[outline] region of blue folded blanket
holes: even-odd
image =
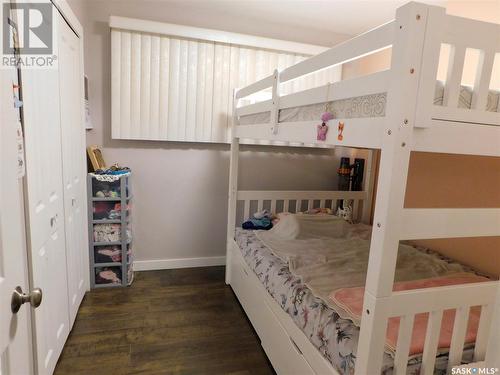
[[[251,218],[247,221],[242,224],[242,228],[244,229],[261,230],[268,230],[272,228],[272,223],[269,217],[263,217],[258,219],[254,218]]]

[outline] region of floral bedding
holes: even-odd
[[[316,297],[299,279],[291,273],[286,263],[274,255],[256,236],[254,232],[236,228],[235,239],[246,262],[255,273],[270,295],[292,319],[324,357],[342,374],[353,374],[356,358],[356,353],[359,336],[359,328],[350,319],[342,319],[336,311],[328,307],[321,299]],[[436,360],[436,374],[446,374],[447,358],[447,353],[441,353]],[[393,363],[394,359],[388,353],[384,353],[382,374],[387,375],[392,374]],[[418,375],[420,367],[421,357],[415,356],[410,359],[407,374]],[[464,353],[464,360],[470,361],[473,353],[472,348],[468,348]]]

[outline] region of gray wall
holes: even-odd
[[[229,17],[219,12],[211,14],[209,8],[200,13],[195,10],[196,2],[70,0],[69,2],[85,29],[85,70],[90,82],[90,98],[91,112],[94,129],[87,133],[87,145],[101,145],[107,164],[117,163],[131,167],[134,175],[134,199],[133,206],[135,254],[135,260],[146,260],[220,256],[225,254],[225,233],[226,229],[229,157],[229,145],[164,142],[120,141],[111,139],[110,118],[111,114],[110,87],[110,36],[108,22],[110,14],[219,29],[318,44],[330,45],[346,37],[342,35],[331,35],[313,30],[303,30],[276,23],[263,25],[257,20]],[[352,151],[339,149],[330,150],[245,146],[241,155],[239,184],[241,189],[284,190],[318,190],[335,188],[339,154]]]

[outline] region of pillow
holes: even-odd
[[[303,212],[299,212],[296,214],[313,215],[333,215],[333,212],[331,208],[314,208]],[[275,225],[279,222],[281,218],[288,215],[292,215],[292,213],[288,212],[280,212],[282,213],[272,214],[272,221],[273,225]]]
[[[286,214],[279,216],[280,220],[271,230],[272,234],[277,238],[284,240],[316,238],[341,238],[345,237],[347,231],[348,223],[341,218],[331,215],[316,215],[294,214]]]
[[[332,209],[328,208],[314,208],[303,212],[303,214],[314,215],[332,215],[333,213]],[[299,213],[302,214],[302,212]]]

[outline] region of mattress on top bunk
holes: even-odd
[[[334,118],[350,118],[381,117],[385,116],[386,98],[386,93],[379,93],[370,95],[356,97],[328,102],[329,110],[333,114]],[[318,120],[325,111],[325,107],[326,103],[319,103],[310,105],[288,108],[279,111],[279,122],[292,122]],[[262,112],[255,114],[240,116],[239,125],[265,124],[270,122],[270,112]],[[458,107],[461,108],[470,108],[472,100],[472,88],[469,86],[461,86]],[[500,112],[499,101],[500,95],[500,91],[490,90],[488,96],[486,110],[492,112]],[[441,81],[437,81],[434,98],[434,105],[443,105],[444,89],[444,83]]]
[[[318,296],[297,276],[291,271],[287,262],[274,254],[257,236],[256,232],[237,228],[235,234],[235,239],[246,262],[256,275],[271,296],[292,319],[324,357],[342,374],[351,374],[354,370],[359,333],[359,326],[335,309],[322,298]],[[473,271],[461,265],[426,249],[418,249],[434,262],[443,264],[443,274],[448,271],[465,272]],[[354,238],[369,238],[371,228],[361,224],[350,225],[348,236]],[[441,350],[436,361],[436,374],[445,374],[447,366],[447,351]],[[387,375],[392,374],[394,359],[390,352],[385,352],[383,361],[382,374]],[[417,373],[420,367],[421,355],[415,355],[409,360],[408,373]],[[473,353],[473,345],[467,345],[464,354],[464,360],[471,361]],[[349,268],[349,264],[343,266]]]

